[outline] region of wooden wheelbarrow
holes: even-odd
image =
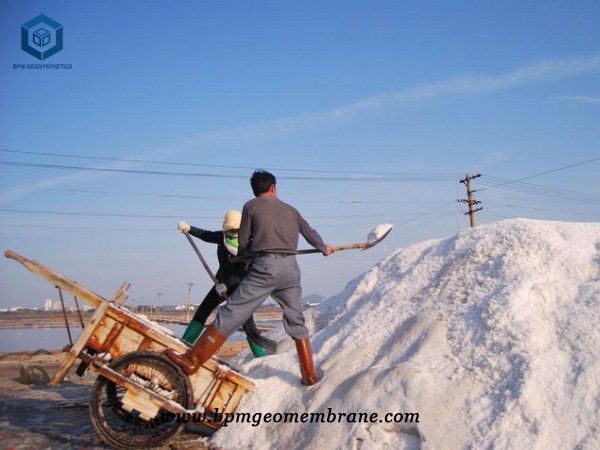
[[[130,284],[124,282],[110,301],[36,261],[27,259],[11,250],[5,252],[6,257],[16,260],[41,278],[83,300],[95,309],[93,315],[76,340],[49,384],[59,386],[78,359],[81,363],[77,372],[80,376],[88,369],[99,375],[90,394],[89,410],[92,423],[96,431],[106,443],[117,448],[145,448],[164,445],[185,427],[184,418],[189,418],[191,414],[206,427],[215,430],[222,426],[228,413],[233,413],[244,395],[254,390],[254,384],[217,358],[210,359],[193,375],[188,376],[164,355],[165,349],[171,348],[179,352],[187,351],[187,345],[157,324],[122,307]]]

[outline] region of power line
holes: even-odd
[[[596,157],[591,159],[550,170],[532,175],[524,177],[518,179],[510,180],[506,182],[486,187],[477,191],[483,191],[489,189],[498,187],[538,177],[552,173],[583,165],[591,163],[600,160],[600,157]]]
[[[170,198],[212,200],[226,200],[247,201],[248,197],[227,197],[205,196],[182,194],[137,193],[133,192],[111,191],[90,190],[78,189],[63,189],[44,187],[35,189],[59,192],[110,195],[134,196],[147,197]],[[322,203],[329,204],[333,203],[340,204],[444,204],[447,202],[441,201],[397,201],[393,200],[389,201],[350,200],[349,200],[290,200],[295,202],[310,203]],[[18,186],[4,185],[0,184],[0,187],[15,189],[21,189],[26,190],[30,188],[23,186]]]
[[[591,194],[584,196],[578,196],[560,192],[545,191],[526,188],[513,185],[500,187],[499,189],[515,192],[519,192],[528,195],[538,197],[530,200],[535,201],[539,201],[543,200],[557,202],[561,201],[578,202],[588,204],[596,204],[600,202],[600,198],[596,198]]]
[[[454,215],[454,211],[445,211],[440,214],[440,210],[445,208],[447,205],[454,204],[455,200],[447,202],[441,207],[435,208],[427,211],[411,219],[406,220],[402,222],[402,225],[406,225],[413,222],[417,222],[407,228],[411,228],[421,225],[420,218],[426,223],[432,216],[435,217],[439,215],[441,216]],[[391,239],[393,240],[400,237],[401,235],[396,233]],[[406,227],[403,228],[406,229]]]
[[[146,170],[122,169],[103,167],[92,167],[50,164],[18,162],[8,161],[0,161],[1,165],[36,168],[74,170],[110,173],[123,173],[141,175],[177,176],[194,177],[222,178],[233,179],[249,179],[244,175],[237,175],[179,172],[155,171]],[[440,181],[439,177],[424,175],[398,175],[400,176],[378,177],[320,177],[298,176],[284,176],[278,178],[289,180],[312,181],[352,181],[356,182],[407,181],[413,182],[418,181],[429,182],[436,181]]]
[[[527,206],[522,206],[511,204],[501,204],[491,203],[494,205],[511,208],[531,210],[545,212],[550,212],[564,214],[580,215],[589,216],[600,216],[600,211],[597,212],[569,211],[553,209],[533,207]]]
[[[178,219],[182,217],[186,217],[190,219],[222,219],[222,216],[201,216],[179,215],[162,215],[140,214],[116,213],[89,212],[73,211],[40,210],[18,209],[4,208],[0,208],[0,212],[18,213],[27,214],[37,214],[58,215],[81,216],[113,217],[140,218],[161,218]]]
[[[106,161],[169,165],[190,167],[189,166],[251,170],[255,170],[257,167],[199,163],[185,162],[179,162],[152,160],[129,158],[119,158],[83,155],[71,154],[64,154],[44,152],[27,151],[4,149],[0,149],[0,152],[44,156]],[[457,174],[447,173],[419,173],[397,172],[385,172],[349,171],[310,169],[286,168],[271,168],[267,167],[266,170],[317,173],[343,174],[366,175],[382,175],[409,176],[428,176],[453,177]]]
[[[424,218],[422,220],[412,223],[408,226],[404,226],[413,221],[409,221],[400,224],[398,228],[404,231],[413,230],[413,229],[422,227],[429,224],[433,223],[450,216],[454,216],[455,212],[450,210],[433,215],[432,217]],[[396,234],[393,239],[388,238],[388,240],[392,241],[396,238],[402,237],[406,237],[406,234]]]
[[[0,208],[0,212],[31,214],[63,215],[78,216],[116,217],[135,218],[178,219],[184,218],[191,219],[222,219],[222,216],[196,216],[184,214],[172,215],[141,214],[121,213],[86,212],[78,211],[37,210],[24,209]],[[338,219],[359,218],[388,217],[413,217],[418,218],[424,216],[431,215],[434,213],[414,213],[396,214],[376,213],[378,214],[358,215],[339,215],[317,216],[306,216],[307,219]]]
[[[523,192],[544,193],[556,194],[566,196],[570,196],[576,198],[583,198],[596,199],[600,200],[600,195],[585,192],[569,190],[536,184],[523,182],[516,182],[509,187],[502,186],[503,189],[518,188]],[[487,184],[491,187],[500,186],[494,182],[490,184],[487,180],[481,180],[481,184]],[[507,181],[506,179],[490,176],[488,178],[502,182]]]
[[[558,204],[567,202],[570,203],[575,203],[592,204],[600,202],[600,200],[586,199],[559,198],[533,198],[526,196],[501,196],[497,198],[492,197],[488,198],[494,201],[510,201],[514,200],[523,201],[528,201],[538,203],[556,203]],[[529,194],[528,192],[524,192],[522,193]],[[532,195],[536,195],[535,193],[531,193]]]
[[[46,225],[24,224],[0,224],[0,227],[22,228],[53,229],[89,230],[114,231],[132,231],[139,232],[144,231],[161,232],[165,232],[167,231],[172,232],[173,228],[170,229],[166,228],[142,228],[120,227],[106,227],[78,226],[56,225]]]

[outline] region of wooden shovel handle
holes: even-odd
[[[350,244],[338,246],[334,246],[332,247],[335,252],[339,251],[355,249],[365,249],[371,247],[365,243],[356,243],[354,244]],[[297,253],[298,255],[309,254],[322,253],[322,251],[318,249],[307,249],[303,250],[299,250]]]
[[[392,229],[390,228],[381,236],[377,239],[373,241],[366,243],[358,243],[336,246],[332,247],[335,252],[346,250],[357,249],[361,249],[365,250],[375,246],[384,239],[385,239]],[[322,253],[322,251],[317,249],[303,249],[305,250],[300,250],[296,253],[297,255],[312,254]],[[231,258],[231,262],[241,262],[248,261],[253,257],[249,255],[243,256],[235,256]]]

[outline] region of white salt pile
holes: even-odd
[[[153,328],[162,332],[169,335],[174,336],[175,334],[172,330],[162,325],[157,322],[152,320],[147,316],[143,314],[139,313],[136,313],[136,317],[141,321],[146,323],[150,328]]]
[[[512,220],[467,230],[449,239],[423,242],[389,255],[370,271],[348,284],[344,292],[322,304],[309,320],[316,363],[325,373],[320,383],[308,389],[300,384],[296,351],[257,359],[240,355],[238,360],[244,373],[256,381],[256,390],[241,404],[239,412],[252,414],[315,413],[379,413],[379,419],[390,413],[418,413],[418,424],[413,415],[410,423],[358,423],[345,420],[334,423],[265,423],[265,416],[260,424],[234,423],[216,433],[210,443],[224,449],[304,448],[395,449],[446,449],[479,448],[526,449],[600,449],[600,224],[570,223],[523,220]]]
[[[372,243],[380,239],[393,228],[393,225],[389,224],[380,224],[375,227],[369,234],[367,240],[368,243]]]

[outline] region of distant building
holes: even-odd
[[[177,311],[184,311],[186,310],[186,306],[184,305],[179,305],[175,307],[176,312]],[[196,305],[192,305],[190,304],[188,308],[190,310],[194,310],[196,307]]]
[[[53,306],[53,302],[52,299],[49,298],[44,300],[44,305],[43,310],[46,311],[51,311]]]
[[[62,310],[62,306],[60,301],[56,301],[54,304],[54,311],[60,311]]]

